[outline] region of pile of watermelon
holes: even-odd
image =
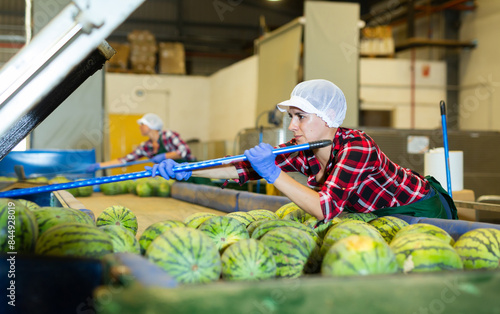
[[[102,193],[106,195],[114,195],[125,194],[129,193],[143,197],[159,196],[162,197],[169,197],[171,193],[171,186],[175,180],[166,180],[159,176],[152,178],[143,178],[135,180],[131,180],[102,184],[99,186]]]
[[[149,226],[138,236],[138,219],[131,210],[119,205],[108,207],[95,220],[89,211],[52,207],[42,207],[25,200],[0,199],[0,245],[3,252],[14,251],[22,253],[99,258],[114,252],[129,252],[141,255],[162,268],[180,283],[188,284],[214,282],[218,280],[235,281],[268,280],[275,278],[294,278],[316,274],[324,276],[362,276],[378,274],[401,274],[437,271],[456,271],[474,269],[498,269],[500,259],[500,230],[489,228],[471,230],[455,240],[444,230],[434,225],[419,223],[410,225],[394,216],[378,217],[370,213],[345,213],[326,223],[319,221],[292,203],[283,206],[275,212],[263,209],[231,213],[221,216],[212,213],[200,212],[190,215],[182,221],[170,220],[160,221]],[[7,222],[15,207],[15,234],[10,230]],[[15,247],[9,247],[9,241],[15,236]]]

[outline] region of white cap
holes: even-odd
[[[141,119],[137,120],[138,125],[139,124],[143,124],[149,127],[150,129],[155,130],[161,131],[163,127],[163,122],[159,116],[155,114],[151,113],[146,113]]]
[[[323,79],[316,79],[302,82],[295,86],[291,94],[291,98],[278,104],[277,107],[281,112],[287,111],[288,107],[296,107],[307,113],[313,113],[325,121],[330,128],[340,127],[345,117],[346,109],[346,102],[345,97],[341,89],[331,82]]]

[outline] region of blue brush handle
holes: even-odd
[[[36,187],[0,192],[0,198],[13,198],[25,195],[75,188],[86,186],[90,186],[108,183],[148,177],[152,177],[152,172],[149,170],[145,171],[113,176],[103,177],[71,182],[48,185]],[[205,161],[190,163],[178,166],[173,168],[174,172],[195,170],[217,166],[243,161],[247,159],[245,155],[238,155]],[[322,140],[304,144],[296,145],[273,149],[273,153],[276,155],[310,149],[315,149],[331,145],[333,141],[327,140]],[[159,171],[155,174],[158,175]]]
[[[101,167],[95,170],[109,169],[114,168],[126,167],[140,164],[149,163],[153,163],[155,162],[150,159],[144,159],[146,160],[142,160],[125,163]]]
[[[445,102],[441,100],[440,104],[442,123],[444,148],[445,156],[445,164],[446,170],[447,184],[448,194],[452,197],[451,175],[450,173],[449,154],[448,140],[447,133],[446,112]]]

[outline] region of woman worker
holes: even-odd
[[[362,131],[340,127],[345,117],[346,101],[342,91],[334,84],[325,80],[310,80],[298,84],[292,92],[291,98],[277,105],[281,112],[287,111],[291,119],[289,130],[293,132],[294,138],[289,142],[280,146],[299,144],[320,140],[331,139],[333,143],[331,146],[275,156],[272,152],[273,146],[263,143],[243,153],[249,161],[214,168],[180,172],[173,172],[172,168],[178,164],[168,159],[153,167],[153,176],[157,169],[164,178],[188,179],[191,175],[218,178],[237,179],[240,183],[261,178],[272,184],[298,206],[315,217],[326,222],[330,220],[345,210],[352,212],[372,212],[380,216],[398,214],[425,217],[457,219],[457,213],[452,199],[435,179],[431,177],[424,178],[414,171],[400,166],[390,160],[367,134]],[[292,179],[286,172],[300,172],[308,177],[307,187]]]
[[[195,160],[188,146],[176,132],[169,130],[163,130],[163,122],[158,115],[151,113],[146,113],[141,119],[137,120],[141,134],[150,138],[138,146],[135,150],[124,157],[100,163],[91,164],[87,169],[88,172],[93,172],[100,168],[134,161],[144,157],[150,158],[153,162],[158,163],[166,159],[171,159],[181,161],[193,161]]]

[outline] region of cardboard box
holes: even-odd
[[[177,42],[159,42],[159,73],[166,74],[186,74],[185,61],[185,55],[184,44]]]
[[[114,49],[115,49],[116,53],[113,57],[111,57],[107,64],[109,68],[118,69],[127,69],[128,67],[129,58],[130,54],[130,46],[128,43],[124,43],[110,42],[110,46]]]

